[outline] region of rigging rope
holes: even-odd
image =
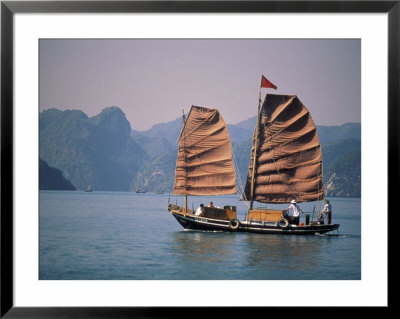
[[[239,192],[242,196],[244,203],[245,201],[245,206],[246,206],[248,210],[250,207],[248,200],[244,191],[245,189],[241,180],[239,172],[239,168],[238,168],[236,159],[234,153],[233,148],[232,151],[232,156],[235,170],[236,174],[237,186],[239,190]]]

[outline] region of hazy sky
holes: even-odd
[[[191,104],[218,108],[227,123],[234,124],[256,115],[258,94],[262,73],[277,86],[277,90],[263,89],[262,93],[296,94],[310,111],[316,125],[341,125],[345,122],[361,122],[361,44],[360,40],[219,40],[149,40],[132,39],[112,40],[50,40],[40,40],[39,82],[40,86],[40,111],[50,108],[83,110],[89,116],[97,115],[103,108],[111,106],[121,107],[134,130],[145,130],[158,123],[171,121],[181,116],[182,110],[189,111]]]

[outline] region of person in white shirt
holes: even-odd
[[[297,204],[295,200],[292,200],[290,203],[292,204],[285,210],[292,210],[291,223],[294,224],[298,226],[299,225],[300,217],[300,213],[304,213],[303,212]]]
[[[202,207],[204,207],[204,204],[200,204],[200,207],[196,210],[195,215],[196,216],[200,216],[202,213]]]
[[[327,218],[327,224],[331,224],[332,214],[332,206],[329,202],[329,200],[325,200],[325,204],[323,209],[322,209],[321,213],[325,213]]]

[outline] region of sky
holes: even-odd
[[[357,39],[148,39],[41,39],[39,43],[39,112],[50,108],[83,110],[90,117],[100,113],[105,107],[116,106],[121,108],[134,130],[143,131],[158,123],[171,121],[182,116],[182,111],[188,112],[192,105],[204,106],[218,109],[227,124],[236,124],[256,115],[261,77],[263,73],[278,89],[261,89],[262,99],[266,93],[296,95],[309,110],[316,125],[339,125],[349,122],[361,122],[361,40]]]

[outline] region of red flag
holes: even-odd
[[[272,88],[276,90],[277,88],[278,87],[271,82],[263,75],[262,74],[262,78],[260,88]]]

